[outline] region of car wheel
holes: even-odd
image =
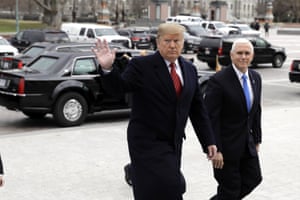
[[[274,56],[273,59],[272,65],[274,68],[278,68],[282,67],[284,58],[283,57],[282,55],[278,54]]]
[[[35,112],[31,111],[23,111],[23,114],[29,117],[29,118],[36,119],[44,118],[46,114],[46,113]]]
[[[87,103],[84,97],[81,95],[77,93],[73,92],[68,92],[70,93],[63,94],[57,101],[54,108],[54,112],[53,115],[56,122],[61,126],[67,127],[70,126],[74,126],[82,124],[85,119],[87,115],[88,108]]]

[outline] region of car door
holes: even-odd
[[[261,38],[255,38],[255,40],[252,40],[252,41],[254,48],[254,56],[253,63],[268,63],[272,62],[272,58],[274,51],[270,48],[270,44],[268,42]]]

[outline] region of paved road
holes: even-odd
[[[65,128],[57,128],[51,125],[41,130],[36,129],[29,132],[23,132],[19,128],[17,133],[0,135],[0,151],[4,160],[6,174],[5,178],[6,182],[5,187],[0,188],[0,200],[7,200],[118,200],[133,200],[131,189],[125,182],[123,176],[123,166],[129,161],[125,133],[128,119],[124,117],[117,120],[103,119],[93,123],[87,123],[79,127]],[[274,103],[270,100],[264,101],[263,122],[263,142],[260,153],[264,179],[262,183],[246,200],[300,200],[300,141],[298,117],[300,112],[300,103],[293,101],[291,105]],[[187,139],[184,145],[183,158],[183,171],[187,180],[187,192],[184,200],[206,200],[215,193],[216,184],[212,176],[211,164],[206,160],[205,155],[201,153],[200,147],[189,123],[186,130],[187,134]],[[277,86],[281,92],[289,89],[286,78],[278,80],[264,80],[264,87],[269,88]],[[286,77],[286,68],[282,69]],[[273,39],[282,40],[281,36]],[[25,123],[20,118],[18,123]],[[275,99],[277,94],[273,94]]]

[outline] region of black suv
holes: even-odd
[[[207,63],[211,69],[215,69],[217,61],[222,65],[228,65],[231,63],[230,56],[230,52],[232,44],[235,40],[242,37],[247,39],[253,44],[254,48],[254,57],[252,63],[252,65],[271,63],[274,68],[281,68],[286,58],[285,48],[276,46],[274,46],[264,39],[260,37],[254,37],[232,36],[217,36],[211,37],[207,36],[202,39],[200,45],[199,49],[197,53],[197,57],[199,60]]]
[[[66,32],[58,30],[47,30],[49,29],[42,30],[34,29],[30,29],[28,30],[24,30],[20,31],[10,39],[10,43],[14,46],[20,51],[24,50],[27,47],[36,42],[70,42],[70,40]]]

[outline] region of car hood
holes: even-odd
[[[0,45],[0,52],[3,53],[7,52],[8,53],[12,52],[14,55],[18,55],[19,54],[17,49],[15,47],[8,45]]]

